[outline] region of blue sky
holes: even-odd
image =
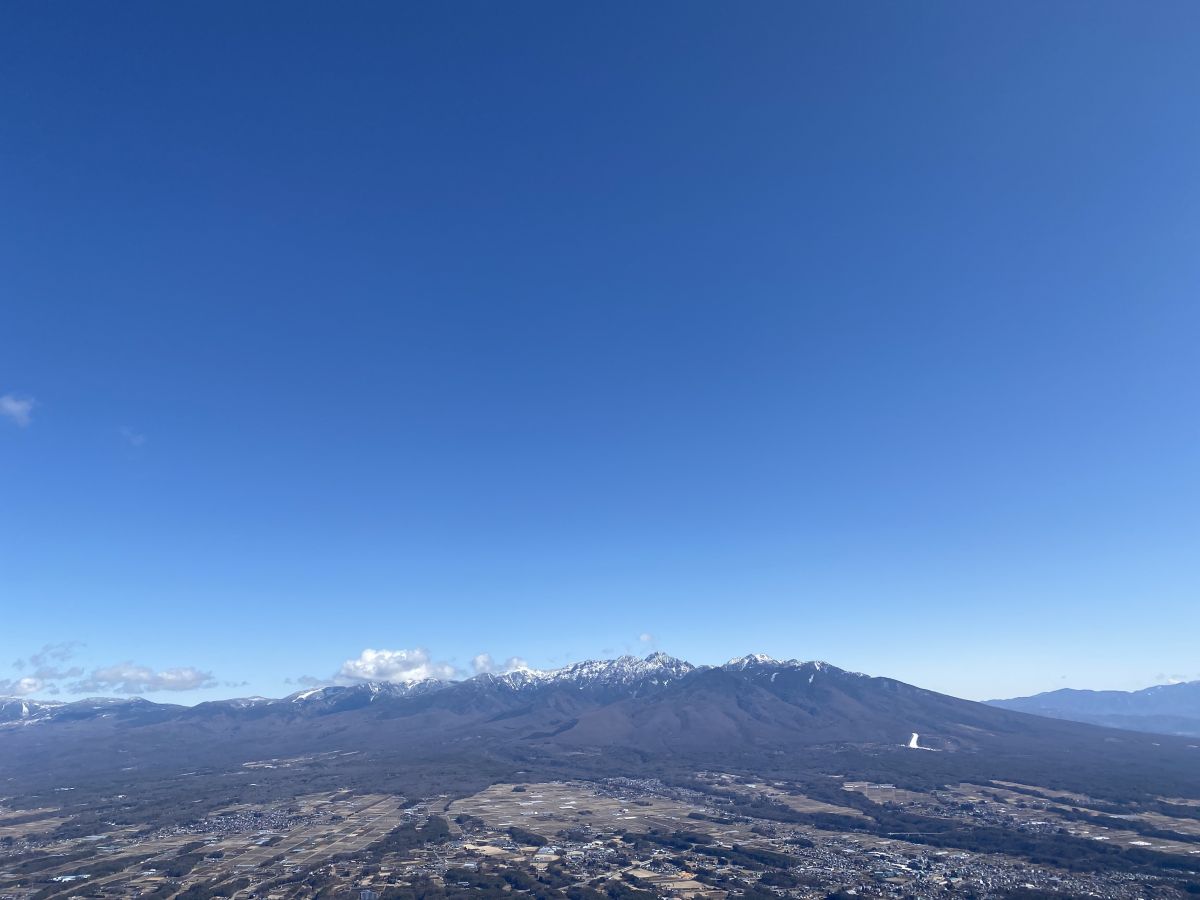
[[[10,4],[0,15],[0,598],[0,686],[44,696],[129,690],[176,701],[293,690],[301,680],[470,670],[477,654],[547,666],[591,656],[661,649],[703,664],[752,651],[826,661],[978,699],[1070,686],[1127,688],[1200,675],[1195,636],[1200,630],[1200,178],[1200,7],[1190,3],[813,3],[103,4]]]

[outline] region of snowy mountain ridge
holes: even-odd
[[[367,681],[345,684],[318,684],[278,699],[258,696],[202,702],[191,709],[210,715],[226,715],[291,709],[295,714],[336,711],[370,705],[380,701],[413,698],[457,687],[465,690],[525,693],[557,688],[638,695],[667,686],[693,673],[714,669],[753,675],[791,670],[809,671],[810,679],[820,672],[844,673],[841,669],[820,661],[778,660],[759,652],[736,658],[719,667],[699,666],[659,651],[643,657],[624,655],[611,659],[589,659],[549,670],[521,666],[502,673],[485,673],[460,681],[429,679],[411,682]],[[0,697],[0,725],[32,724],[46,721],[117,715],[153,714],[187,708],[135,698],[89,698],[69,703]]]

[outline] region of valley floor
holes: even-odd
[[[172,827],[102,826],[93,833],[71,835],[69,808],[0,809],[0,899],[43,900],[54,897],[337,898],[477,896],[745,898],[788,897],[1088,896],[1117,899],[1186,896],[1200,868],[1200,807],[1163,800],[1178,815],[1144,811],[1120,816],[1084,795],[1014,783],[963,783],[928,792],[831,776],[808,782],[770,781],[722,772],[701,772],[674,782],[626,778],[498,783],[471,795],[413,798],[348,790],[314,793],[283,803],[233,804]],[[304,765],[303,759],[262,765]]]

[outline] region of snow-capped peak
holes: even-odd
[[[771,657],[765,654],[755,653],[730,660],[722,668],[729,670],[740,671],[756,668],[804,670],[812,674],[826,672],[860,675],[862,673],[847,673],[835,666],[821,660],[800,660],[796,659],[780,660]]]
[[[723,668],[736,669],[744,669],[752,666],[775,665],[780,665],[779,661],[765,654],[759,653],[754,653],[729,660]]]
[[[323,685],[294,693],[283,699],[295,703],[315,702],[337,698],[344,698],[354,696],[365,696],[372,701],[379,697],[403,697],[443,687],[447,683],[434,679],[406,682],[369,681],[346,684]]]
[[[669,671],[689,672],[697,668],[693,664],[679,658],[671,656],[661,651],[656,651],[646,656],[642,661],[646,665]]]
[[[696,668],[692,664],[656,651],[643,659],[628,655],[609,660],[588,660],[551,670],[540,670],[522,667],[500,675],[483,675],[476,678],[518,689],[536,685],[573,685],[581,688],[589,686],[627,686],[646,682],[664,684],[686,675]]]

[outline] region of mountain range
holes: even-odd
[[[497,781],[518,778],[686,777],[704,770],[818,780],[832,776],[927,786],[992,779],[1096,791],[1098,785],[1118,796],[1189,789],[1200,747],[1186,739],[1102,728],[955,698],[893,679],[850,672],[824,662],[774,659],[754,653],[718,666],[697,666],[657,652],[646,657],[587,661],[547,672],[525,669],[456,681],[378,682],[313,687],[279,699],[249,697],[184,706],[131,699],[100,698],[61,703],[15,699],[0,701],[0,784],[7,793],[35,806],[57,801],[66,790],[78,805],[120,795],[163,810],[182,803],[293,796],[306,791],[352,787],[410,795],[480,790]]]
[[[190,706],[130,698],[96,697],[67,703],[0,697],[0,730],[34,726],[85,727],[106,730],[174,723],[179,725],[272,723],[281,732],[301,722],[339,716],[340,725],[372,720],[383,733],[395,719],[420,720],[430,737],[464,726],[537,738],[552,732],[559,742],[665,746],[703,734],[707,739],[802,744],[849,742],[909,743],[913,733],[923,736],[917,746],[940,750],[971,748],[989,735],[1035,731],[1047,725],[1007,711],[1136,730],[1188,734],[1200,733],[1200,682],[1157,687],[1133,693],[1062,690],[1027,698],[976,703],[921,689],[893,679],[865,676],[819,661],[779,660],[753,653],[719,666],[697,666],[660,652],[648,656],[584,661],[553,670],[519,668],[500,674],[490,673],[459,681],[370,682],[312,687],[281,698],[247,697],[205,702]]]
[[[243,714],[251,718],[277,715],[287,718],[318,716],[379,704],[385,705],[441,692],[452,702],[468,697],[478,698],[491,692],[497,700],[565,686],[581,691],[590,699],[621,696],[635,697],[665,685],[697,669],[694,665],[659,652],[642,659],[626,656],[611,660],[589,660],[553,670],[537,670],[524,667],[500,674],[485,673],[464,681],[422,680],[410,682],[365,681],[349,685],[326,685],[302,690],[278,699],[257,696],[205,702],[192,706],[152,702],[140,697],[130,698],[95,697],[72,702],[40,701],[17,698],[0,698],[0,727],[101,719],[147,724],[156,721],[197,719],[214,716]],[[779,665],[799,665],[793,661]]]
[[[192,706],[152,702],[143,698],[90,698],[66,703],[17,699],[0,700],[0,728],[39,726],[145,727],[157,724],[239,723],[270,722],[282,729],[300,721],[346,716],[338,722],[373,719],[386,732],[386,723],[397,718],[421,720],[430,736],[468,725],[517,735],[527,725],[533,737],[551,729],[560,742],[638,745],[693,740],[698,732],[710,739],[776,742],[780,744],[862,741],[907,744],[917,732],[932,750],[972,747],[984,732],[1029,729],[1027,719],[889,679],[856,674],[821,661],[776,660],[759,653],[736,658],[721,666],[698,666],[659,652],[648,656],[584,661],[553,670],[516,669],[502,674],[484,674],[462,681],[369,682],[314,687],[280,698],[249,697],[205,702]]]
[[[1026,697],[987,701],[991,706],[1067,720],[1117,728],[1174,735],[1200,737],[1200,680],[1155,686],[1133,692],[1062,689]]]
[[[0,700],[0,736],[18,731],[50,729],[60,735],[87,734],[92,740],[133,729],[140,735],[168,735],[181,732],[252,736],[263,744],[316,742],[325,729],[362,734],[362,740],[403,744],[416,737],[426,746],[485,734],[492,746],[553,744],[556,748],[612,746],[641,752],[850,744],[909,745],[918,734],[916,748],[942,751],[975,749],[1020,737],[1024,742],[1060,736],[1072,726],[1021,713],[1045,712],[1053,706],[1011,710],[951,697],[888,678],[870,677],[818,661],[776,660],[758,653],[736,658],[721,666],[696,666],[661,652],[647,656],[585,661],[549,671],[521,668],[501,674],[484,674],[462,681],[371,682],[314,687],[280,698],[249,697],[206,702],[191,706],[152,702],[142,698],[93,698],[64,703],[15,699]]]

